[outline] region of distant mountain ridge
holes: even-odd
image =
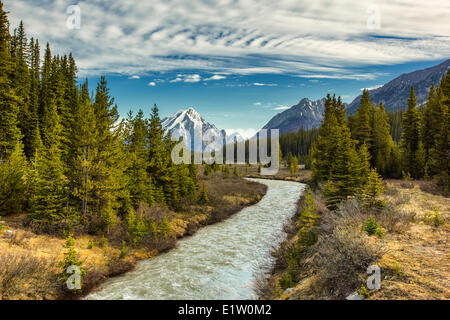
[[[204,151],[207,146],[211,147],[215,150],[220,149],[226,143],[230,143],[236,141],[245,141],[239,133],[234,133],[228,137],[225,130],[220,130],[214,125],[206,121],[193,107],[185,110],[180,110],[171,116],[167,117],[162,120],[162,127],[165,132],[170,132],[176,139],[182,137],[186,143],[187,147],[196,151]],[[202,141],[202,145],[195,145],[195,139]]]
[[[414,86],[418,101],[425,101],[432,83],[436,86],[440,83],[441,78],[450,67],[450,58],[440,64],[429,68],[404,74],[396,78],[379,88],[373,90],[369,90],[369,94],[372,102],[378,104],[382,102],[388,111],[395,111],[406,107],[406,102],[409,96],[411,86]],[[354,113],[359,108],[360,104],[361,94],[349,104],[347,109],[350,113]]]
[[[322,121],[325,107],[325,98],[316,101],[312,101],[308,98],[304,98],[296,105],[287,110],[280,113],[273,117],[263,128],[268,130],[273,129],[280,129],[280,135],[285,133],[298,131],[301,128],[310,129],[319,127]]]

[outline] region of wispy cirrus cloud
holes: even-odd
[[[323,78],[368,80],[377,78],[379,74],[368,75],[361,72],[360,67],[384,64],[392,64],[423,60],[435,60],[447,58],[450,51],[450,25],[448,21],[450,6],[449,1],[429,0],[377,0],[376,4],[380,10],[381,28],[373,31],[366,26],[370,15],[367,10],[374,0],[342,0],[338,1],[320,0],[315,1],[225,0],[208,2],[200,0],[185,1],[165,0],[139,1],[134,0],[110,1],[104,0],[80,1],[82,23],[80,31],[66,29],[66,9],[71,3],[61,0],[6,0],[5,4],[14,27],[22,19],[29,34],[40,39],[41,43],[50,42],[55,53],[73,52],[82,74],[116,73],[141,76],[151,71],[200,70],[213,74],[226,73],[248,75],[261,73],[278,74],[291,74],[313,79]],[[176,81],[192,83],[202,81],[197,78],[181,78]]]
[[[279,106],[277,107],[272,109],[272,110],[277,111],[281,111],[286,110],[291,108],[287,106]]]
[[[256,82],[252,84],[255,86],[263,86],[274,87],[278,86],[277,84],[269,83],[270,84]]]

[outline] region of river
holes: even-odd
[[[170,300],[245,300],[258,298],[254,290],[255,277],[260,275],[266,276],[270,271],[275,261],[270,252],[286,238],[283,227],[295,212],[297,202],[306,186],[295,182],[255,179],[249,179],[269,186],[267,192],[260,202],[239,212],[225,221],[200,229],[195,235],[179,240],[177,247],[152,259],[139,262],[134,270],[123,275],[110,279],[104,283],[100,289],[86,297],[86,299],[115,300],[127,299]]]

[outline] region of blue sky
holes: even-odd
[[[263,126],[273,115],[295,104],[303,98],[318,99],[331,92],[340,95],[348,103],[361,92],[361,88],[373,88],[385,83],[403,73],[435,65],[448,58],[450,50],[450,2],[443,0],[382,0],[340,1],[320,0],[313,1],[289,0],[219,0],[215,1],[197,0],[186,1],[168,0],[139,1],[135,0],[110,1],[104,0],[71,1],[67,0],[5,0],[5,5],[10,14],[11,25],[15,27],[22,18],[28,35],[39,38],[41,43],[50,42],[54,53],[73,52],[78,64],[80,78],[88,77],[92,88],[100,75],[106,75],[122,116],[130,109],[136,110],[140,108],[147,112],[155,102],[160,107],[162,116],[167,116],[182,108],[193,107],[218,128],[256,130]],[[81,22],[79,29],[67,28],[68,10],[69,5],[79,5]]]

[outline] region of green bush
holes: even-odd
[[[426,224],[438,227],[444,224],[445,222],[439,213],[437,209],[433,209],[433,213],[429,212],[425,213],[423,220]]]
[[[121,249],[119,258],[121,259],[125,258],[125,257],[128,253],[128,248],[125,241],[123,239],[122,243],[122,247]]]
[[[369,298],[370,296],[370,294],[366,287],[363,284],[360,289],[357,290],[357,293],[360,295],[364,296],[365,298]]]
[[[369,236],[375,235],[381,238],[382,237],[384,236],[385,232],[385,231],[376,221],[374,217],[369,217],[364,223],[362,227],[362,230],[367,232]]]
[[[81,277],[80,282],[82,288],[82,279],[86,274],[86,270],[82,266],[83,262],[78,259],[78,254],[74,248],[75,240],[71,233],[68,237],[64,246],[68,251],[64,253],[64,260],[58,264],[61,269],[62,267],[62,271],[60,274],[60,280],[62,280],[65,284],[71,275],[67,273],[68,268],[72,266],[76,266],[80,268],[81,273],[80,274]],[[81,291],[81,287],[80,289],[75,291],[77,293]]]
[[[88,244],[87,249],[89,249],[89,250],[94,248],[95,247],[94,242],[93,240],[90,240]]]
[[[144,219],[136,216],[135,212],[130,212],[127,217],[127,224],[128,228],[127,233],[129,239],[131,243],[135,246],[142,240],[142,238],[146,236],[148,232],[148,228],[147,227]]]
[[[283,273],[279,281],[279,283],[280,287],[284,290],[294,287],[296,284],[293,280],[292,275],[289,273],[291,272],[287,272]]]
[[[100,247],[105,247],[108,243],[107,237],[106,239],[104,235],[102,235],[102,237],[99,242],[98,245]]]

